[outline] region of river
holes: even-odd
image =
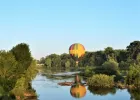
[[[62,86],[58,85],[59,82],[63,82],[67,81],[68,82],[73,81],[73,77],[71,78],[61,79],[57,79],[49,78],[46,76],[41,74],[37,74],[37,76],[35,78],[32,82],[32,86],[36,91],[39,100],[76,100],[76,98],[72,96],[71,97],[70,90],[71,87],[69,86]],[[84,97],[79,99],[80,100],[134,100],[136,99],[132,99],[131,95],[130,94],[126,89],[122,90],[118,89],[112,90],[115,92],[105,90],[101,90],[100,93],[97,89],[97,91],[90,91],[87,86],[86,88],[86,92],[87,91],[85,96]]]

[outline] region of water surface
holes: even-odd
[[[59,86],[58,83],[61,82],[67,81],[68,82],[73,81],[73,76],[72,78],[62,79],[61,80],[48,78],[47,76],[43,76],[42,74],[38,74],[34,80],[32,82],[32,86],[36,91],[38,95],[38,99],[41,100],[76,100],[76,98],[72,97],[70,93],[70,88],[72,87],[68,86]],[[108,91],[107,92],[108,93],[101,93],[100,95],[100,91],[94,91],[90,92],[88,89],[88,87],[86,87],[87,91],[86,95],[82,98],[78,99],[81,100],[130,100],[131,97],[129,93],[126,89],[124,90],[117,89],[114,93],[112,93]],[[105,90],[102,92],[106,92],[107,91]]]

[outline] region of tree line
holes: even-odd
[[[135,41],[131,43],[130,44],[130,45],[125,48],[127,49],[121,49],[115,50],[111,47],[108,47],[101,51],[89,52],[87,50],[83,58],[79,61],[79,65],[77,66],[82,67],[90,66],[94,67],[101,66],[107,61],[112,60],[118,63],[119,68],[123,70],[127,70],[129,68],[129,64],[132,63],[137,63],[137,56],[138,56],[140,52],[139,53],[140,49],[140,41]],[[43,64],[48,68],[65,68],[74,67],[76,66],[75,62],[71,57],[69,54],[64,53],[64,54],[59,55],[55,54],[51,54],[45,57],[42,57],[38,62],[38,63]]]
[[[79,62],[78,68],[79,67],[80,67],[84,68],[84,76],[90,77],[94,74],[103,74],[108,75],[110,76],[115,75],[114,81],[121,81],[121,80],[126,82],[126,84],[131,85],[135,85],[135,87],[140,87],[140,41],[133,41],[125,48],[127,49],[118,49],[116,50],[111,47],[108,47],[101,51],[90,52],[86,51],[85,55]],[[46,69],[53,68],[58,68],[63,69],[76,67],[76,63],[75,62],[69,54],[68,54],[65,53],[60,55],[54,54],[49,55],[44,58],[41,58],[40,61],[37,62],[45,65]]]

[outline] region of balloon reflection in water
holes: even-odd
[[[85,96],[86,94],[86,86],[85,88],[84,84],[82,84],[78,76],[79,75],[76,75],[75,82],[71,87],[70,89],[70,93],[73,97],[77,98],[81,98]]]

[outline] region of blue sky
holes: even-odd
[[[87,51],[91,51],[102,50],[108,46],[112,46],[115,49],[125,49],[127,45],[131,42],[135,40],[140,40],[140,0],[1,0],[0,3],[0,49],[10,50],[14,46],[19,43],[29,43],[30,47],[33,57],[38,59],[52,53],[61,54],[65,52],[68,53],[68,49],[71,44],[77,42],[82,43],[85,47]]]

